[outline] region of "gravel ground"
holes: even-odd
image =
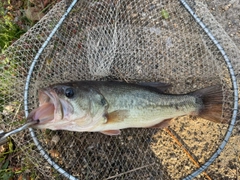
[[[208,8],[214,16],[219,23],[220,23],[222,27],[231,38],[237,46],[239,49],[240,47],[240,4],[239,0],[231,0],[227,1],[223,0],[205,0],[208,6]]]

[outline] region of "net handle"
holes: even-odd
[[[192,16],[194,19],[200,26],[208,36],[218,49],[221,53],[224,59],[228,69],[230,73],[231,79],[233,85],[234,95],[234,104],[231,122],[229,126],[224,139],[221,144],[216,151],[209,159],[209,160],[198,169],[196,171],[184,178],[184,180],[190,180],[196,177],[210,166],[220,154],[223,150],[229,139],[233,130],[236,121],[238,110],[238,89],[237,80],[234,72],[233,67],[226,53],[222,47],[210,31],[206,26],[191,8],[185,1],[186,0],[180,0],[181,3]]]

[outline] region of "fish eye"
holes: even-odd
[[[74,92],[72,88],[67,88],[65,91],[65,96],[68,98],[72,98],[74,96]]]

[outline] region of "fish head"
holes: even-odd
[[[68,130],[74,127],[79,126],[79,128],[83,128],[87,126],[90,126],[93,121],[94,116],[90,113],[95,109],[99,109],[94,102],[91,102],[92,97],[94,97],[93,92],[86,88],[73,83],[71,84],[60,84],[47,87],[39,90],[39,107],[33,110],[29,115],[27,119],[30,121],[34,121],[38,120],[40,122],[34,126],[35,128],[50,129],[56,130],[57,129],[66,129]]]

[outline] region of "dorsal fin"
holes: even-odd
[[[139,85],[148,87],[152,87],[157,89],[161,92],[164,92],[173,85],[165,83],[159,82],[141,82],[137,84],[139,84]]]

